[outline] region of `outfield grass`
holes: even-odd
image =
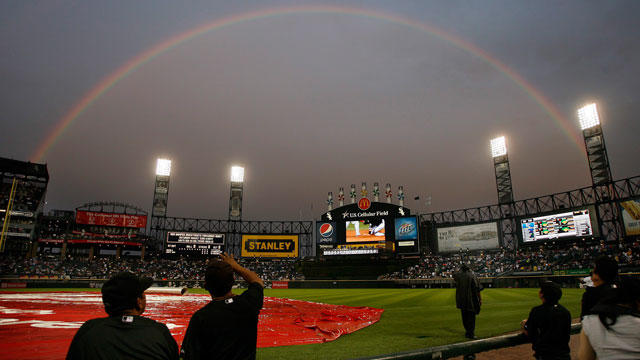
[[[455,289],[293,289],[283,290],[265,290],[265,296],[282,297],[326,303],[381,308],[385,310],[379,322],[354,333],[342,336],[335,341],[323,344],[300,345],[258,349],[258,359],[346,359],[404,351],[466,341],[459,311],[455,306]],[[519,329],[520,320],[527,318],[530,309],[540,304],[538,297],[538,289],[486,289],[482,292],[483,302],[482,310],[476,321],[476,335],[481,338],[494,336]],[[568,308],[574,318],[579,317],[581,296],[584,290],[578,289],[564,289],[561,304]]]
[[[342,336],[335,341],[322,344],[288,346],[258,349],[258,359],[347,359],[398,352],[466,341],[461,321],[459,310],[455,308],[455,289],[265,289],[265,296],[278,297],[325,303],[380,308],[385,310],[379,322],[354,333]],[[485,289],[482,293],[483,303],[482,310],[476,321],[476,334],[480,339],[518,330],[520,321],[526,318],[531,308],[540,304],[538,297],[538,289]],[[574,319],[580,315],[580,300],[584,290],[580,289],[564,289],[561,304],[568,308]],[[25,289],[27,291],[59,291],[63,289]],[[95,289],[64,289],[66,291],[98,291]],[[206,293],[201,289],[189,290],[194,293]]]

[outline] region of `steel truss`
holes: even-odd
[[[313,255],[313,222],[309,221],[246,221],[201,219],[169,217],[151,217],[150,235],[157,240],[156,249],[161,251],[167,231],[182,231],[224,233],[227,239],[227,251],[234,254],[234,256],[240,256],[242,234],[290,234],[299,236],[300,257],[309,257]]]
[[[147,212],[144,210],[135,206],[129,204],[117,202],[94,202],[92,203],[87,203],[81,206],[76,208],[76,210],[106,212],[122,214],[147,215]]]
[[[499,221],[503,239],[503,243],[506,247],[515,248],[517,244],[517,218],[544,213],[584,206],[595,206],[601,236],[604,240],[611,241],[625,238],[618,202],[635,197],[640,196],[640,176],[620,180],[607,184],[588,187],[539,197],[516,201],[510,204],[494,205],[420,215],[422,224],[425,229],[432,229],[436,226],[448,224],[468,224],[476,222]]]

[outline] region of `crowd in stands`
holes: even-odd
[[[78,239],[133,239],[137,237],[141,229],[135,228],[100,226],[89,226],[77,227],[71,230],[67,233],[66,229],[67,225],[66,223],[58,221],[51,221],[46,227],[42,227],[39,231],[39,238],[44,240],[49,239],[56,239],[65,237],[69,238]]]
[[[42,199],[46,189],[46,184],[38,182],[23,181],[16,189],[13,201],[13,211],[29,211],[33,212],[36,211]],[[0,208],[6,208],[9,201],[9,197],[11,193],[11,189],[12,183],[8,182],[5,182],[0,185]]]
[[[10,233],[26,234],[28,236],[31,232],[34,227],[34,218],[29,218],[13,217],[8,225],[7,231]]]
[[[640,267],[640,241],[632,243],[608,244],[603,243],[584,246],[575,244],[569,248],[539,248],[519,249],[515,252],[511,250],[471,253],[463,252],[444,255],[422,255],[418,264],[395,272],[383,275],[379,279],[415,279],[452,278],[462,262],[468,263],[477,275],[481,277],[493,277],[518,272],[547,272],[556,270],[579,269],[589,269],[592,265],[593,259],[600,255],[606,255],[614,257],[620,265],[621,269],[628,267]]]
[[[617,244],[605,243],[557,248],[546,247],[488,252],[463,252],[441,255],[423,254],[417,264],[392,273],[382,275],[379,279],[419,279],[452,278],[462,262],[467,263],[479,277],[492,277],[517,273],[547,273],[560,270],[591,268],[593,260],[600,255],[607,255],[615,258],[623,271],[625,268],[640,269],[640,240],[633,243],[621,243]],[[119,259],[114,256],[98,257],[90,261],[85,257],[77,257],[67,256],[64,260],[57,255],[45,254],[31,259],[4,256],[0,258],[0,276],[43,276],[72,279],[81,278],[106,279],[118,272],[127,271],[152,277],[159,280],[191,280],[202,281],[203,270],[206,266],[205,259],[181,258],[168,259],[150,256],[145,260],[125,256]],[[239,259],[241,265],[256,272],[265,280],[294,280],[303,279],[303,275],[297,272],[295,260],[281,260]]]
[[[61,260],[59,256],[45,254],[29,259],[7,256],[0,257],[0,276],[34,276],[67,279],[105,279],[123,271],[127,271],[140,275],[148,276],[158,280],[180,280],[203,281],[204,271],[206,267],[206,260],[202,259],[184,258],[169,259],[155,258],[144,260],[123,257],[117,260],[114,256],[97,258],[93,259],[68,257]],[[265,280],[294,280],[303,278],[295,269],[295,261],[291,260],[275,261],[247,260],[240,259],[237,263],[256,272]]]

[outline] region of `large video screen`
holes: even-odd
[[[222,252],[224,244],[224,234],[188,232],[168,232],[165,250],[165,254],[186,255],[201,255],[205,256],[212,255],[217,255]]]
[[[482,223],[469,225],[446,227],[441,227],[437,229],[437,235],[438,251],[442,253],[464,250],[488,250],[500,248],[498,225],[495,221],[489,223]]]
[[[522,240],[525,243],[555,239],[578,237],[593,236],[594,232],[589,209],[581,209],[579,210],[569,211],[541,216],[521,219]]]
[[[385,222],[384,218],[371,218],[373,219],[346,221],[345,224],[345,238],[347,243],[370,242],[385,242]]]
[[[621,214],[622,220],[624,224],[625,231],[627,236],[640,235],[640,198],[633,199],[620,202]]]

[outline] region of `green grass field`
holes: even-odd
[[[412,350],[466,341],[459,312],[455,307],[455,289],[266,289],[265,296],[279,297],[326,303],[381,308],[385,310],[379,322],[352,334],[344,335],[337,340],[330,343],[266,348],[258,349],[258,359],[347,359]],[[482,292],[483,302],[482,310],[477,318],[476,335],[483,338],[518,330],[520,321],[527,317],[530,309],[540,304],[538,297],[538,289],[486,289]],[[564,289],[561,304],[568,308],[574,318],[579,317],[582,289]],[[204,290],[192,290],[196,293],[204,293]],[[57,289],[41,289],[51,291]]]
[[[267,290],[265,296],[282,297],[326,303],[381,308],[385,310],[379,322],[357,332],[342,336],[338,340],[323,344],[292,346],[258,349],[258,359],[291,359],[295,358],[316,359],[346,359],[411,350],[465,341],[459,310],[455,308],[455,289],[290,289],[288,290]],[[530,309],[540,304],[538,297],[538,289],[486,289],[482,292],[483,302],[482,310],[476,320],[476,335],[481,338],[494,336],[519,329],[520,320],[527,318]],[[581,296],[584,290],[578,289],[564,289],[561,304],[568,308],[574,318],[579,317]]]

